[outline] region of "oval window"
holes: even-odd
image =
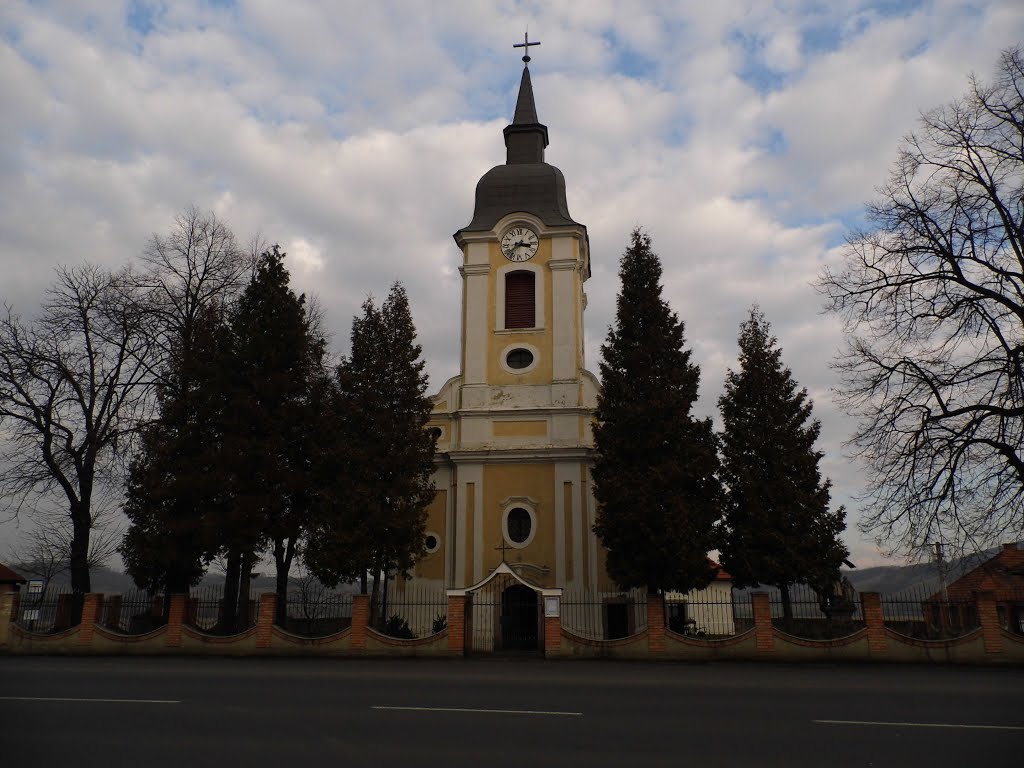
[[[512,543],[521,544],[528,540],[532,529],[532,520],[530,514],[526,509],[520,508],[515,508],[509,511],[507,518],[507,532],[508,538]]]
[[[439,548],[439,540],[436,534],[428,533],[424,539],[424,548],[427,553],[435,553]]]
[[[527,349],[521,348],[517,348],[510,351],[506,357],[506,363],[508,367],[514,370],[520,370],[529,367],[534,362],[534,354]]]

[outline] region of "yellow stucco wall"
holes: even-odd
[[[446,539],[446,513],[447,489],[438,489],[437,493],[428,510],[426,530],[436,534],[440,543],[439,549],[433,553],[428,553],[416,564],[415,573],[418,577],[430,579],[443,579],[445,558],[449,543]]]
[[[530,543],[524,548],[507,550],[505,557],[508,561],[516,562],[521,555],[523,561],[539,566],[548,566],[553,572],[555,563],[554,530],[554,466],[550,464],[504,464],[484,466],[483,521],[483,561],[485,574],[501,563],[502,551],[495,549],[504,541],[502,527],[503,504],[508,498],[526,496],[535,502],[536,530]]]

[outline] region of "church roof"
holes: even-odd
[[[473,219],[462,231],[489,231],[504,216],[513,212],[530,213],[549,226],[579,225],[570,216],[566,200],[564,178],[560,170],[544,161],[544,150],[548,144],[547,127],[539,122],[529,69],[524,67],[513,120],[503,131],[507,152],[506,164],[493,167],[478,181]]]

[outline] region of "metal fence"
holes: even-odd
[[[665,595],[665,619],[667,628],[674,632],[689,637],[712,639],[728,637],[737,634],[737,618],[732,590],[718,589],[692,590],[688,593],[669,593]],[[751,618],[752,627],[752,612],[747,611]]]
[[[385,634],[409,639],[428,636],[444,630],[447,626],[447,593],[443,587],[413,587],[409,585],[390,583],[387,591],[381,598],[381,606],[374,626]]]
[[[99,621],[102,626],[122,634],[144,634],[158,628],[166,623],[163,595],[153,595],[143,590],[134,590],[126,593],[105,595]]]
[[[959,637],[980,627],[976,601],[973,595],[969,597],[948,595],[943,592],[920,587],[881,597],[885,623],[888,628],[912,638],[941,640]]]
[[[773,626],[793,636],[808,639],[829,639],[847,636],[865,627],[859,596],[850,588],[831,593],[821,594],[805,584],[795,584],[788,587],[791,616],[786,618],[782,593],[778,588],[769,590]]]
[[[46,634],[60,632],[78,623],[72,620],[75,614],[75,596],[69,586],[46,588],[39,592],[27,592],[20,595],[14,621],[19,626],[28,631]]]
[[[329,591],[325,588],[288,591],[286,602],[286,622],[283,629],[293,634],[305,637],[326,637],[350,627],[352,619],[352,594]]]
[[[224,591],[222,586],[208,586],[191,589],[185,612],[185,625],[209,634],[230,634],[244,631],[256,625],[258,611],[259,591],[251,590],[247,601],[246,610],[240,611],[236,626],[230,628],[224,618]]]
[[[619,639],[643,632],[647,627],[647,592],[641,588],[628,591],[595,592],[587,590],[564,590],[561,601],[561,622],[563,627],[577,636],[589,639]]]

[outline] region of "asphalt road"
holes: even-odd
[[[696,665],[505,660],[434,661],[32,658],[0,657],[0,763],[5,765],[144,766],[377,766],[684,766],[939,766],[1024,765],[1024,670],[950,667],[721,664]]]

